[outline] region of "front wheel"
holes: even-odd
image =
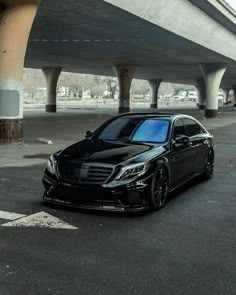
[[[164,166],[160,166],[156,171],[153,176],[148,201],[149,208],[152,210],[157,210],[162,208],[165,204],[167,199],[168,193],[168,184],[169,182],[168,173],[165,167]]]

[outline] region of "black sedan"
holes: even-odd
[[[214,163],[214,153],[213,136],[193,117],[185,115],[161,113],[128,113],[114,117],[106,122],[93,132],[87,131],[84,140],[76,143],[63,150],[51,155],[47,163],[43,178],[43,182],[45,189],[43,199],[48,202],[81,208],[116,211],[137,211],[147,209],[157,210],[164,206],[170,192],[196,176],[201,175],[206,179],[210,179],[213,173]]]

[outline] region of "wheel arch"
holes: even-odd
[[[162,166],[166,169],[168,176],[168,181],[170,185],[171,181],[171,171],[168,159],[164,157],[163,158],[157,159],[155,162],[155,166],[154,170],[156,170],[158,166]]]

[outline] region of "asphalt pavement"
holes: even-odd
[[[84,109],[78,108],[60,109],[57,114],[45,114],[39,109],[25,111],[25,142],[21,145],[0,146],[0,295],[34,295],[38,294],[83,295],[117,294],[132,295],[164,295],[193,294],[232,295],[236,294],[236,109],[228,106],[220,109],[219,118],[205,120],[203,111],[192,109],[176,110],[194,115],[214,134],[216,145],[215,174],[212,180],[203,182],[197,179],[172,194],[166,206],[158,212],[137,214],[120,214],[84,211],[45,205],[41,200],[43,189],[41,178],[48,155],[82,138],[85,130],[92,130],[117,112],[113,109],[95,108]],[[35,138],[44,138],[52,140],[52,145],[40,144]]]

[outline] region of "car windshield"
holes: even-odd
[[[166,141],[167,139],[169,127],[169,121],[165,119],[153,118],[127,118],[119,118],[113,121],[108,125],[104,128],[98,136],[98,139],[109,140],[126,140],[140,142],[150,142],[161,143]]]

